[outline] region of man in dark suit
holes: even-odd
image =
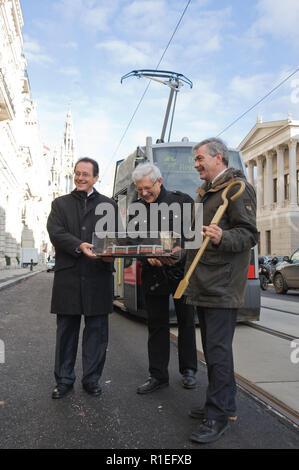
[[[55,248],[56,259],[51,307],[51,312],[57,315],[56,353],[55,360],[55,377],[57,384],[52,393],[52,398],[57,399],[63,397],[72,390],[75,379],[74,367],[76,359],[81,319],[84,315],[85,327],[83,332],[82,349],[83,376],[82,384],[85,391],[92,395],[97,396],[102,392],[98,383],[104,366],[108,341],[108,315],[112,310],[113,280],[113,265],[108,258],[98,258],[92,251],[92,234],[101,215],[96,215],[96,208],[100,203],[111,204],[113,211],[118,210],[114,201],[97,192],[94,186],[98,179],[99,170],[97,162],[88,158],[82,158],[76,163],[74,180],[76,189],[69,194],[55,199],[52,203],[52,208],[48,220],[47,227],[51,241]]]
[[[142,271],[142,287],[148,318],[148,335],[149,379],[137,388],[137,393],[142,394],[149,393],[169,385],[168,367],[170,356],[169,299],[170,295],[174,293],[184,273],[184,261],[182,260],[172,265],[164,264],[157,258],[149,258],[143,262]],[[149,162],[138,165],[135,169],[132,176],[140,197],[139,201],[146,206],[148,229],[151,223],[151,204],[156,203],[157,205],[163,203],[169,206],[173,203],[178,204],[181,214],[184,203],[193,204],[193,199],[186,194],[178,191],[168,191],[162,184],[162,178],[159,168],[153,164]],[[197,358],[195,332],[194,308],[185,304],[182,298],[174,301],[178,325],[178,350],[179,370],[182,375],[182,384],[184,388],[191,389],[196,387]],[[169,224],[169,230],[173,231],[174,222],[173,217],[179,217],[170,211]],[[161,228],[161,215],[158,224]],[[182,225],[180,230],[183,237]]]

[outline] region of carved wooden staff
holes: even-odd
[[[189,284],[189,281],[191,276],[203,254],[210,240],[210,236],[206,236],[200,248],[194,258],[184,278],[180,282],[173,297],[177,299],[181,298]],[[245,190],[245,183],[242,181],[235,181],[227,186],[223,192],[221,196],[223,201],[223,204],[219,206],[210,224],[211,225],[218,225],[228,205],[227,193],[235,186],[240,185],[239,191],[231,197],[231,201],[235,201]]]

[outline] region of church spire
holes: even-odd
[[[76,154],[74,131],[71,109],[69,105],[65,120],[63,138],[59,146],[55,148],[52,152],[50,193],[53,198],[66,194],[72,191],[74,187],[73,181],[74,175],[74,167],[77,159]]]
[[[61,148],[62,175],[63,187],[63,192],[66,193],[70,192],[73,188],[73,173],[76,160],[76,153],[74,133],[73,123],[71,109],[69,105],[66,117],[64,130],[63,141]]]
[[[63,148],[65,156],[71,156],[75,151],[74,134],[72,116],[71,110],[70,106],[69,106],[66,117],[64,133],[63,144]]]

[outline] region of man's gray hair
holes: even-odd
[[[222,160],[225,166],[228,166],[229,162],[229,151],[226,145],[221,139],[214,137],[212,137],[204,140],[196,144],[193,148],[193,152],[199,148],[204,145],[207,145],[209,155],[213,156],[213,157],[220,153],[222,154]]]
[[[136,180],[137,181],[142,179],[143,177],[148,176],[150,177],[153,183],[162,177],[160,170],[156,165],[150,162],[145,162],[147,163],[140,163],[134,170],[132,174],[132,178],[135,184]]]

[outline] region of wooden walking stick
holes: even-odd
[[[196,267],[210,240],[210,236],[206,236],[200,248],[194,258],[184,278],[180,282],[173,297],[175,299],[180,299],[184,293],[189,284],[190,278]],[[239,191],[233,195],[230,199],[233,201],[237,199],[245,190],[245,183],[242,181],[235,181],[227,186],[223,192],[221,196],[223,201],[223,204],[219,206],[210,224],[211,225],[218,225],[228,205],[227,193],[235,186],[240,185]]]

